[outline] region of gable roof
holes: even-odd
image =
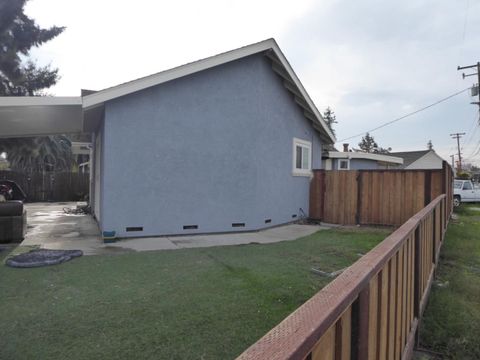
[[[404,162],[402,167],[407,167],[427,154],[434,150],[424,150],[422,151],[418,151],[398,152],[394,152],[388,153],[391,155],[397,157],[403,158]]]
[[[258,53],[264,53],[272,62],[272,70],[282,77],[284,86],[294,97],[295,102],[302,108],[304,116],[311,121],[313,126],[327,143],[335,143],[335,137],[311,99],[280,49],[276,42],[273,38],[223,53],[141,78],[102,90],[83,96],[83,107],[86,111],[102,105],[107,101],[192,74]]]

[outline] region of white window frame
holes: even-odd
[[[338,170],[347,171],[345,170],[350,170],[350,159],[338,159]],[[340,164],[342,163],[340,162],[347,162],[347,168],[341,168]]]
[[[292,167],[292,176],[312,176],[312,143],[309,141],[293,137],[293,149],[292,154],[293,158]],[[296,151],[297,146],[308,151],[308,169],[300,169],[296,167],[296,161],[297,155]]]

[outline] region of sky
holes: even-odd
[[[344,141],[343,139],[359,134],[429,105],[471,86],[477,81],[476,76],[463,79],[456,67],[475,64],[480,60],[480,0],[405,0],[401,1],[361,0],[298,0],[294,1],[252,0],[153,1],[149,0],[124,1],[94,0],[71,1],[59,0],[29,0],[25,12],[43,27],[55,25],[67,27],[62,35],[30,52],[40,65],[49,64],[59,68],[61,78],[57,85],[48,90],[49,94],[60,96],[79,96],[81,88],[98,90],[272,37],[276,40],[319,110],[329,107],[336,113],[338,123],[335,127],[339,150],[346,141],[356,148],[363,135]],[[480,166],[479,108],[469,103],[477,100],[467,91],[428,109],[371,133],[379,145],[394,151],[425,150],[430,139],[438,154],[450,162],[450,155],[457,153],[456,141],[449,136],[453,133],[466,132],[461,141],[464,160]]]

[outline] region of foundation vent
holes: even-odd
[[[183,228],[185,230],[189,230],[198,229],[198,225],[184,225]]]
[[[134,232],[143,231],[143,227],[126,227],[126,232]]]

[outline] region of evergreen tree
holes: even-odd
[[[36,96],[43,95],[42,90],[50,87],[58,81],[58,69],[53,69],[48,66],[37,66],[34,61],[28,58],[31,47],[37,47],[59,35],[65,28],[54,26],[44,30],[38,26],[35,21],[24,14],[24,6],[28,0],[0,0],[0,96]],[[5,154],[11,169],[23,171],[47,171],[70,170],[72,165],[71,141],[63,135],[48,136],[23,138],[0,139],[0,153]]]
[[[50,87],[55,84],[58,79],[58,69],[52,69],[48,66],[41,67],[36,65],[34,61],[30,60],[22,60],[29,57],[29,52],[32,47],[37,47],[59,35],[65,29],[62,27],[53,26],[47,29],[43,29],[38,26],[35,21],[24,14],[24,6],[28,0],[0,0],[0,96],[28,96],[41,95],[41,90]]]
[[[362,138],[361,142],[358,144],[360,148],[363,152],[371,153],[375,153],[375,149],[378,149],[378,145],[375,141],[373,137],[367,132],[365,136],[363,137]]]
[[[332,111],[330,107],[327,107],[323,114],[323,117],[327,125],[332,132],[335,137],[335,131],[333,127],[334,124],[338,123],[336,120],[336,116],[334,112],[335,111]]]
[[[383,148],[378,146],[378,145],[374,139],[374,137],[372,136],[367,132],[365,136],[363,137],[362,138],[361,142],[358,144],[362,152],[372,153],[387,154],[392,150],[391,147],[387,148]]]

